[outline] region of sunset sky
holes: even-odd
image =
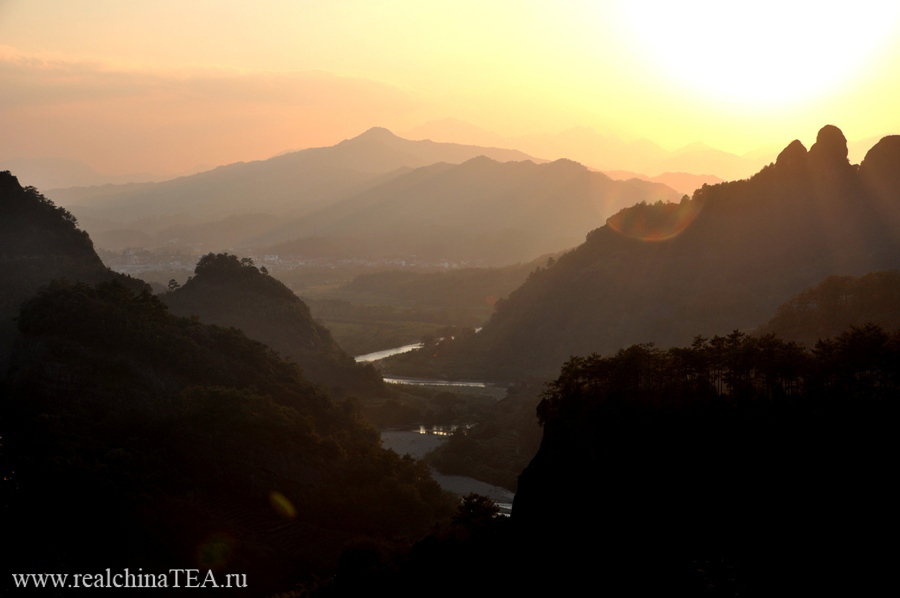
[[[170,175],[202,166],[265,158],[285,150],[333,144],[379,124],[400,134],[432,120],[455,118],[504,136],[552,134],[581,125],[628,140],[647,138],[670,150],[698,141],[738,155],[768,145],[781,148],[796,137],[809,146],[822,124],[837,124],[851,141],[900,132],[900,3],[767,0],[748,2],[685,0],[680,2],[559,0],[549,1],[258,0],[131,1],[0,0],[0,158],[55,156],[82,160],[104,174],[147,172]]]

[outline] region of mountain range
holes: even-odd
[[[432,367],[467,376],[490,375],[509,378],[524,375],[552,375],[568,356],[613,351],[630,344],[652,342],[665,346],[690,343],[695,334],[722,335],[736,328],[752,329],[766,321],[780,303],[831,275],[859,275],[900,266],[900,136],[889,136],[876,143],[859,166],[848,162],[846,141],[841,131],[830,124],[819,132],[816,143],[808,150],[797,140],[783,149],[777,160],[749,179],[704,187],[679,204],[637,205],[619,212],[589,234],[585,243],[560,257],[552,267],[535,271],[525,284],[498,304],[491,319],[466,347],[446,348],[454,357],[434,357]]]
[[[531,161],[501,163],[486,157],[478,157],[459,165],[441,163],[411,171],[264,234],[256,242],[323,237],[348,237],[356,240],[355,255],[400,257],[413,254],[421,257],[482,260],[498,265],[519,261],[578,244],[594,224],[622,207],[641,201],[677,200],[677,193],[664,185],[637,180],[615,181],[568,159],[539,165]],[[288,245],[277,248],[279,252],[292,253]]]
[[[175,246],[201,252],[239,247],[269,252],[301,254],[318,251],[332,257],[388,255],[394,257],[427,256],[433,259],[479,259],[496,265],[525,260],[577,244],[588,230],[619,209],[640,201],[677,200],[678,193],[664,185],[637,180],[617,181],[567,159],[545,164],[517,151],[401,139],[385,129],[376,128],[331,147],[298,151],[259,162],[235,164],[168,182],[55,190],[52,197],[72,209],[101,247],[115,249],[131,246]]]
[[[775,154],[743,156],[719,150],[698,142],[692,143],[674,151],[669,151],[646,139],[626,141],[613,134],[605,135],[583,126],[570,129],[554,134],[531,135],[506,137],[451,118],[426,123],[409,130],[403,135],[415,139],[427,138],[444,141],[463,141],[517,148],[526,152],[549,158],[570,158],[600,171],[631,171],[650,177],[666,172],[689,173],[696,175],[712,175],[725,179],[747,178]],[[690,194],[694,189],[682,191]]]
[[[742,154],[723,151],[700,142],[694,142],[670,151],[647,139],[625,141],[614,134],[598,132],[588,127],[576,127],[554,134],[505,136],[454,118],[446,118],[425,123],[402,133],[408,138],[515,148],[548,159],[568,158],[582,163],[590,168],[600,170],[617,179],[634,177],[650,179],[670,185],[681,193],[690,195],[705,182],[712,184],[708,179],[689,189],[660,178],[661,173],[682,176],[685,184],[693,177],[708,177],[727,180],[748,178],[766,164],[772,161],[781,149],[777,146],[763,146]],[[870,137],[848,143],[850,159],[857,163],[880,138]]]

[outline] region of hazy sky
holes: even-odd
[[[400,133],[428,121],[452,117],[507,136],[558,132],[580,125],[627,139],[648,138],[671,150],[697,140],[737,154],[799,138],[808,145],[826,122],[838,125],[851,140],[900,132],[900,2],[682,0],[678,2],[559,0],[553,2],[465,0],[176,0],[0,0],[0,159],[22,156],[57,156],[81,159],[106,175],[142,171],[173,173],[195,167],[268,157],[283,150],[331,144],[379,124]]]

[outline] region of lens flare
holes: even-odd
[[[678,236],[693,223],[699,212],[699,203],[685,198],[679,203],[665,203],[661,201],[654,204],[641,203],[622,210],[608,219],[607,224],[611,229],[627,237],[648,242],[659,242],[669,240]]]
[[[297,513],[295,508],[288,498],[279,492],[278,491],[271,492],[269,497],[271,505],[277,513],[286,518],[292,519],[295,518]]]
[[[201,568],[218,570],[223,568],[227,563],[233,551],[235,541],[231,536],[224,532],[218,532],[210,536],[197,547],[196,556],[197,565]]]

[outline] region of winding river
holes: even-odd
[[[420,459],[433,449],[448,441],[449,437],[440,431],[434,432],[429,428],[422,426],[414,430],[386,430],[381,432],[382,444],[385,448],[393,450],[401,455],[408,454],[413,458]],[[497,504],[502,514],[509,515],[511,512],[514,493],[504,488],[496,486],[465,476],[444,475],[431,468],[431,475],[443,489],[459,496],[463,496],[472,492],[488,496]]]
[[[381,432],[382,443],[385,448],[393,450],[401,455],[408,454],[414,458],[421,459],[429,452],[449,440],[447,432],[442,426],[427,427],[421,426],[414,430],[386,430]],[[502,514],[509,515],[511,511],[514,493],[502,487],[494,486],[466,476],[443,475],[432,468],[431,475],[443,489],[460,496],[473,492],[487,496],[497,504]],[[492,384],[476,381],[455,381],[402,377],[384,377],[385,383],[402,384],[422,386],[451,387],[486,388]],[[357,363],[370,363],[390,356],[415,350],[422,347],[423,343],[413,343],[394,348],[354,357]]]

